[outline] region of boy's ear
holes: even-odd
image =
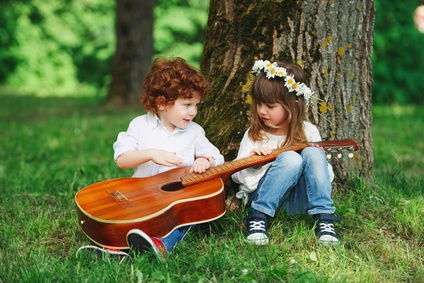
[[[166,98],[164,96],[160,96],[156,98],[156,106],[158,110],[164,110],[166,105]]]

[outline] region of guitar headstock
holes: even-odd
[[[334,155],[338,157],[338,158],[342,158],[345,153],[350,159],[354,156],[353,152],[358,150],[359,146],[357,142],[353,140],[344,139],[346,140],[341,140],[327,141],[312,143],[318,145],[322,147],[326,153],[327,159],[332,159],[330,158]]]

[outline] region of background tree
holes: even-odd
[[[110,84],[112,59],[116,48],[114,24],[117,11],[114,0],[92,0],[88,1],[70,0],[2,0],[0,4],[0,92],[58,96],[69,95],[95,95],[104,101]],[[422,0],[391,1],[375,0],[375,36],[373,50],[373,104],[394,104],[423,103],[424,82],[421,78],[424,71],[424,54],[421,50],[424,45],[424,36],[414,26],[412,15],[418,5],[423,4]],[[184,57],[191,65],[200,66],[201,57],[208,14],[209,1],[201,0],[157,0],[154,10],[154,56],[160,54]],[[273,11],[269,18],[274,18],[278,15]],[[338,5],[330,1],[329,6]]]
[[[207,19],[207,1],[199,0],[159,0],[156,6],[156,0],[124,0],[117,1],[116,14],[116,30],[117,44],[112,69],[111,81],[107,99],[109,104],[124,103],[132,103],[138,100],[144,76],[151,63],[153,55],[179,56],[184,58],[193,65],[199,65],[200,58],[203,46],[204,31]]]
[[[332,162],[338,175],[353,171],[353,167],[363,176],[370,177],[373,164],[371,130],[371,98],[372,84],[371,61],[373,38],[374,2],[365,0],[347,2],[343,0],[325,1],[259,1],[254,4],[239,0],[225,1],[211,0],[207,30],[201,69],[212,82],[213,88],[199,115],[200,120],[216,145],[221,148],[228,159],[235,157],[243,133],[248,125],[247,112],[249,105],[249,87],[252,81],[250,71],[255,59],[283,60],[296,62],[301,65],[309,78],[311,87],[323,102],[311,108],[320,112],[310,112],[310,119],[317,124],[324,139],[337,139],[348,138],[358,140],[362,149],[353,162]]]
[[[140,93],[143,78],[147,70],[151,63],[151,59],[154,54],[153,41],[153,9],[157,0],[145,0],[141,1],[135,0],[118,0],[116,3],[116,49],[112,65],[111,78],[107,99],[109,104],[130,103],[138,100]]]

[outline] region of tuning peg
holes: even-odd
[[[338,156],[337,157],[340,159],[342,156],[342,154],[340,153],[336,155]]]
[[[348,156],[349,158],[353,158],[354,154],[353,153],[349,153]]]
[[[330,160],[332,156],[330,153],[326,155],[327,160]]]

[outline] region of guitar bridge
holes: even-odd
[[[132,207],[131,203],[128,199],[124,194],[117,190],[113,191],[107,191],[113,198],[121,207],[126,208]]]
[[[131,208],[132,206],[131,202],[129,200],[124,194],[117,190],[113,191],[107,191],[114,200],[123,208]]]
[[[128,200],[122,193],[118,191],[113,191],[115,192],[110,193],[115,199],[117,202],[128,201]]]

